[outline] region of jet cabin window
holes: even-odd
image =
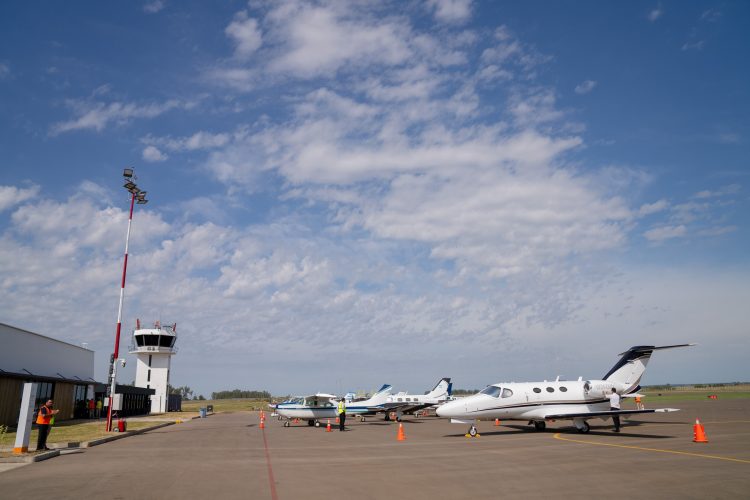
[[[542,392],[541,391],[541,389],[539,388],[533,388],[533,392],[538,393]]]
[[[502,391],[502,398],[507,398],[512,396],[513,394],[513,393],[510,389],[504,388]]]
[[[550,387],[548,387],[547,386],[546,391],[550,393],[554,392],[554,388]]]
[[[496,398],[500,396],[502,389],[498,387],[494,386],[489,386],[483,390],[479,393],[484,394],[485,394]]]

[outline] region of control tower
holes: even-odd
[[[163,327],[158,320],[152,328],[141,328],[140,320],[137,320],[136,328],[133,333],[133,339],[129,352],[137,357],[135,386],[149,388],[157,391],[151,397],[151,413],[162,413],[168,411],[168,389],[171,357],[178,351],[175,345],[177,339],[176,324]]]

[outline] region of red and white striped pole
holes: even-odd
[[[132,221],[134,205],[136,198],[136,192],[134,189],[131,193],[131,201],[126,238],[124,258],[119,302],[114,351],[111,361],[110,368],[110,372],[111,382],[106,427],[107,432],[112,431],[112,420],[113,402],[116,385],[116,369],[115,365],[118,359],[121,329],[122,316],[128,257],[128,250]]]

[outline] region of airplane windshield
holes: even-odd
[[[488,395],[495,398],[499,397],[502,391],[502,389],[498,387],[492,385],[485,388],[485,389],[480,392],[480,394],[483,394]]]

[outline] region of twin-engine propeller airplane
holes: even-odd
[[[640,388],[639,383],[653,351],[658,350],[691,346],[696,344],[681,344],[666,346],[635,346],[621,354],[621,358],[601,380],[590,380],[516,383],[499,383],[491,385],[475,395],[445,403],[436,410],[438,416],[451,417],[451,423],[471,424],[468,434],[472,436],[477,434],[475,421],[481,419],[521,420],[533,423],[537,430],[545,430],[547,420],[571,419],[579,432],[586,433],[591,429],[587,421],[592,418],[604,419],[615,416],[648,413],[680,411],[672,408],[657,409],[611,410],[608,396],[614,388],[616,393],[624,397],[634,397]]]
[[[417,411],[439,405],[451,399],[452,387],[451,378],[445,377],[440,380],[431,390],[422,395],[411,395],[405,392],[400,392],[394,395],[388,396],[384,406],[386,410],[385,420],[390,420],[390,412],[396,412],[396,421],[400,421],[403,414],[411,414]]]

